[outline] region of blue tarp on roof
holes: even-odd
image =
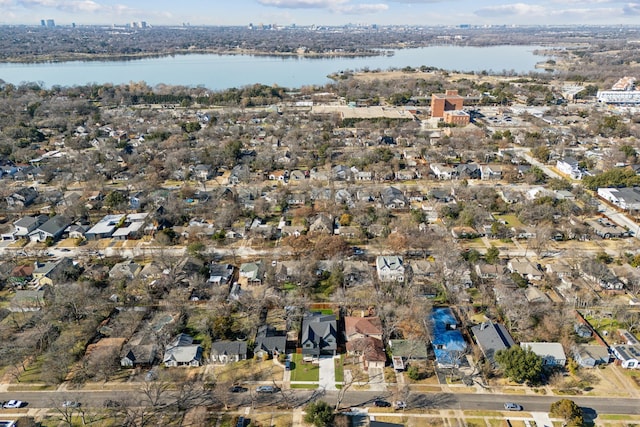
[[[457,321],[450,308],[444,307],[439,308],[434,308],[431,313],[430,318],[432,326],[432,344],[437,362],[439,366],[445,366],[458,365],[462,354],[466,349],[466,343],[460,331],[457,327]]]

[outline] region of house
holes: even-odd
[[[215,363],[222,363],[224,364],[233,362],[237,362],[242,360],[246,360],[247,356],[247,346],[246,341],[216,341],[211,344],[211,351],[210,349],[211,360]]]
[[[6,202],[9,207],[17,207],[22,208],[30,206],[36,199],[38,195],[37,191],[30,187],[23,187],[5,198]]]
[[[302,320],[302,325],[300,342],[303,356],[309,356],[317,358],[323,355],[331,355],[335,356],[337,349],[337,323],[335,315],[327,315],[317,312],[312,312],[305,315]]]
[[[271,356],[276,356],[280,354],[285,353],[287,340],[286,333],[285,331],[279,331],[267,325],[262,325],[258,330],[254,343],[254,355],[259,358],[265,358]]]
[[[640,187],[634,187],[632,188],[598,188],[597,192],[598,196],[620,208],[620,209],[629,211],[640,210]]]
[[[523,342],[519,345],[524,349],[529,349],[534,353],[542,358],[544,366],[556,366],[563,367],[566,363],[567,359],[562,344],[551,342]]]
[[[458,367],[467,350],[467,345],[458,326],[458,323],[451,309],[447,307],[433,308],[430,316],[430,320],[432,327],[432,333],[431,342],[438,367],[444,368],[451,367]]]
[[[456,176],[456,171],[453,167],[442,164],[436,163],[431,163],[429,167],[436,177],[441,180],[450,180]]]
[[[14,296],[11,300],[9,306],[6,308],[11,312],[31,312],[40,310],[45,306],[45,301],[50,295],[50,287],[45,285],[34,289],[23,290],[17,289]]]
[[[262,261],[256,261],[258,262],[243,263],[240,265],[239,272],[239,281],[242,285],[243,282],[247,284],[254,285],[260,285],[262,282],[262,278],[263,274],[262,269]]]
[[[18,265],[12,269],[7,280],[7,283],[13,286],[18,287],[24,287],[30,282],[33,277],[33,273],[36,267],[32,264],[21,264],[23,265]]]
[[[437,271],[436,264],[428,260],[411,260],[411,268],[413,276],[413,281],[420,283],[428,282],[432,278],[434,277]]]
[[[543,273],[539,270],[537,266],[530,262],[526,260],[511,259],[507,264],[508,270],[512,273],[516,273],[520,275],[528,280],[533,281],[538,281],[543,279]]]
[[[81,224],[70,224],[65,231],[65,233],[70,237],[68,238],[77,239],[84,239],[84,237],[85,233],[91,228],[87,225]]]
[[[199,164],[193,168],[193,178],[199,181],[206,181],[211,179],[213,175],[213,169],[211,165]]]
[[[602,364],[608,364],[611,359],[611,355],[607,347],[600,345],[590,345],[582,344],[574,347],[572,353],[574,359],[581,367],[588,368],[592,368]]]
[[[343,283],[347,286],[354,286],[360,284],[364,284],[371,283],[372,278],[370,266],[366,261],[354,261],[348,260],[342,262]]]
[[[393,209],[403,209],[409,206],[408,200],[402,191],[394,187],[386,187],[381,191],[380,196],[383,204],[386,208]]]
[[[85,233],[85,237],[89,240],[94,240],[111,237],[113,233],[119,226],[119,225],[124,223],[126,215],[122,214],[115,215],[107,215],[103,218]]]
[[[393,340],[389,340],[389,347],[392,357],[392,361],[396,370],[404,370],[405,362],[413,360],[427,360],[428,356],[428,350],[425,341],[421,340],[391,339]]]
[[[163,359],[163,364],[167,367],[189,366],[196,367],[201,365],[202,359],[202,346],[193,343],[193,338],[187,334],[181,333],[172,340],[166,347]]]
[[[346,343],[347,352],[352,355],[357,355],[361,363],[363,363],[364,369],[384,369],[387,358],[382,340],[369,336],[366,337],[355,339]]]
[[[131,280],[137,276],[141,272],[143,267],[139,264],[131,260],[127,260],[116,264],[112,267],[108,274],[109,278],[119,280]]]
[[[579,166],[579,162],[575,159],[571,157],[564,157],[563,159],[559,159],[556,163],[556,167],[559,171],[573,179],[578,180],[582,179],[583,174]]]
[[[215,262],[211,262],[209,269],[209,277],[208,281],[216,285],[224,285],[229,284],[233,277],[234,271],[234,267],[229,264],[219,264]]]
[[[456,227],[452,227],[451,232],[452,236],[457,239],[473,239],[477,237],[483,235],[473,228],[468,226],[458,226]]]
[[[480,166],[474,163],[463,163],[455,166],[455,174],[458,178],[463,179],[480,179],[482,175]]]
[[[495,366],[495,361],[494,357],[496,352],[500,350],[505,350],[516,344],[504,325],[495,323],[488,321],[472,327],[471,331],[478,346],[481,350],[486,360]]]
[[[402,256],[378,256],[376,259],[376,269],[379,279],[384,282],[395,281],[400,282],[404,282],[405,278],[405,269]]]
[[[597,218],[595,219],[587,220],[586,223],[588,225],[594,230],[595,234],[604,239],[624,237],[628,235],[628,231],[623,228],[604,218]]]
[[[476,274],[482,279],[493,279],[497,278],[504,273],[504,267],[500,265],[482,264],[476,264],[475,267]]]
[[[13,223],[14,229],[13,233],[3,235],[3,240],[14,240],[17,238],[25,238],[33,231],[50,219],[47,215],[39,215],[37,216],[25,216],[19,219]]]
[[[36,261],[34,264],[35,269],[34,269],[32,274],[33,278],[33,282],[41,286],[44,285],[54,285],[54,282],[62,281],[67,279],[67,275],[66,273],[74,268],[71,259],[65,257],[58,261],[48,262],[40,262]]]
[[[382,339],[382,323],[378,317],[345,317],[345,327],[346,349],[349,354],[358,355],[365,368],[376,368],[383,369],[386,363],[386,356]]]
[[[61,237],[66,229],[71,223],[69,219],[60,215],[56,215],[29,233],[29,237],[32,242],[44,242],[48,240],[55,241]]]
[[[636,344],[632,345],[625,344],[623,345],[619,345],[611,346],[611,350],[615,356],[621,366],[626,369],[640,369],[640,344]]]
[[[334,222],[332,217],[321,212],[313,221],[309,227],[309,232],[314,233],[333,234],[334,226]]]
[[[118,224],[118,228],[114,230],[111,236],[113,239],[120,240],[136,239],[141,237],[144,230],[149,213],[135,213],[126,215],[123,221]]]
[[[125,345],[121,354],[120,365],[126,368],[145,368],[153,366],[156,359],[157,351],[157,347],[153,344],[145,344],[143,345]]]
[[[345,328],[345,341],[347,342],[368,337],[372,337],[381,340],[383,334],[381,321],[379,317],[354,317],[350,316],[344,318]]]
[[[498,180],[502,178],[502,167],[497,165],[481,165],[481,180]]]

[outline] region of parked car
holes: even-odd
[[[77,408],[81,406],[81,403],[76,401],[65,401],[62,403],[62,407],[69,408]]]
[[[256,388],[256,392],[261,393],[274,393],[280,390],[278,387],[266,385],[264,386],[259,386]]]
[[[26,403],[18,400],[10,400],[6,402],[1,406],[5,409],[9,409],[20,408]]]
[[[235,385],[235,386],[230,387],[229,391],[232,393],[243,393],[248,391],[248,389],[239,385]]]
[[[391,407],[391,403],[388,402],[383,400],[375,400],[374,402],[374,406],[379,407]]]
[[[239,417],[237,422],[236,427],[245,427],[245,422],[246,424],[245,418],[241,416],[242,417]]]
[[[504,405],[505,410],[514,411],[520,411],[524,408],[520,405],[512,402],[506,402]]]

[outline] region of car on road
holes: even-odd
[[[523,409],[524,408],[520,405],[512,402],[505,402],[504,405],[505,410],[514,411],[522,411]]]
[[[72,401],[68,400],[63,402],[62,407],[69,408],[79,408],[81,405],[81,403],[76,401]]]
[[[391,403],[388,402],[383,400],[375,400],[374,402],[374,406],[379,407],[390,407],[392,406]]]
[[[122,405],[119,401],[109,399],[104,401],[104,407],[107,408],[118,408],[122,406]]]
[[[66,248],[63,248],[59,250],[62,252],[70,252],[70,249]]]
[[[243,393],[248,391],[248,389],[239,385],[235,385],[235,386],[230,387],[229,391],[232,393]]]
[[[393,404],[394,409],[398,410],[407,408],[407,406],[406,402],[402,401],[395,401]]]
[[[2,407],[5,409],[10,409],[21,408],[25,403],[19,400],[10,400],[4,403],[3,403]]]
[[[266,385],[264,386],[259,386],[256,388],[256,392],[261,393],[274,393],[280,390],[278,387]]]

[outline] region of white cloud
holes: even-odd
[[[628,3],[623,7],[623,11],[625,15],[640,15],[640,3]]]
[[[538,5],[520,3],[490,6],[489,6],[476,10],[475,14],[486,17],[489,16],[539,16],[545,14],[545,8]]]
[[[259,3],[265,6],[269,6],[281,8],[296,9],[312,8],[325,9],[334,9],[339,6],[348,2],[350,0],[258,0]]]
[[[376,13],[388,10],[390,8],[385,4],[360,4],[358,5],[350,5],[337,8],[337,11],[346,14],[351,14],[355,15]]]

